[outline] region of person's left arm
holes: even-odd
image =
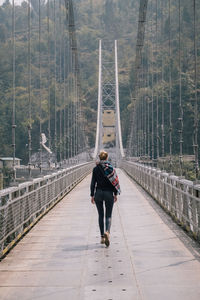
[[[118,194],[116,189],[114,187],[114,202],[118,201],[117,200],[117,194]]]

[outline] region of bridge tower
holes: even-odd
[[[99,73],[98,96],[98,103],[97,122],[96,139],[95,148],[93,156],[96,158],[98,153],[101,149],[107,150],[111,159],[114,164],[120,161],[120,159],[124,157],[124,152],[122,143],[121,128],[120,118],[119,97],[118,69],[117,45],[117,41],[113,42],[107,41],[108,40],[103,41],[99,40]]]

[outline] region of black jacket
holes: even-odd
[[[95,192],[95,188],[98,189],[107,191],[111,191],[116,195],[117,195],[117,191],[114,186],[113,186],[109,180],[104,174],[103,167],[102,169],[101,165],[97,165],[93,170],[92,178],[90,188],[91,194],[90,192],[91,197],[93,197]]]

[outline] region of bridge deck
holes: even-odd
[[[97,224],[97,215],[96,208],[90,204],[89,193],[90,175],[85,179],[36,225],[19,243],[0,264],[0,299],[15,299],[26,300],[31,299],[60,300],[65,299],[117,300],[121,299],[172,300],[186,299],[195,300],[200,299],[200,264],[198,260],[184,245],[179,239],[173,230],[171,230],[152,207],[146,197],[123,172],[119,171],[120,180],[123,192],[114,208],[110,248],[106,248],[99,244],[99,232]]]

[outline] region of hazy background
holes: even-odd
[[[16,5],[17,4],[21,4],[20,3],[27,0],[15,0]],[[0,5],[2,5],[5,1],[6,0],[0,0]],[[12,3],[12,0],[9,0],[10,3]]]

